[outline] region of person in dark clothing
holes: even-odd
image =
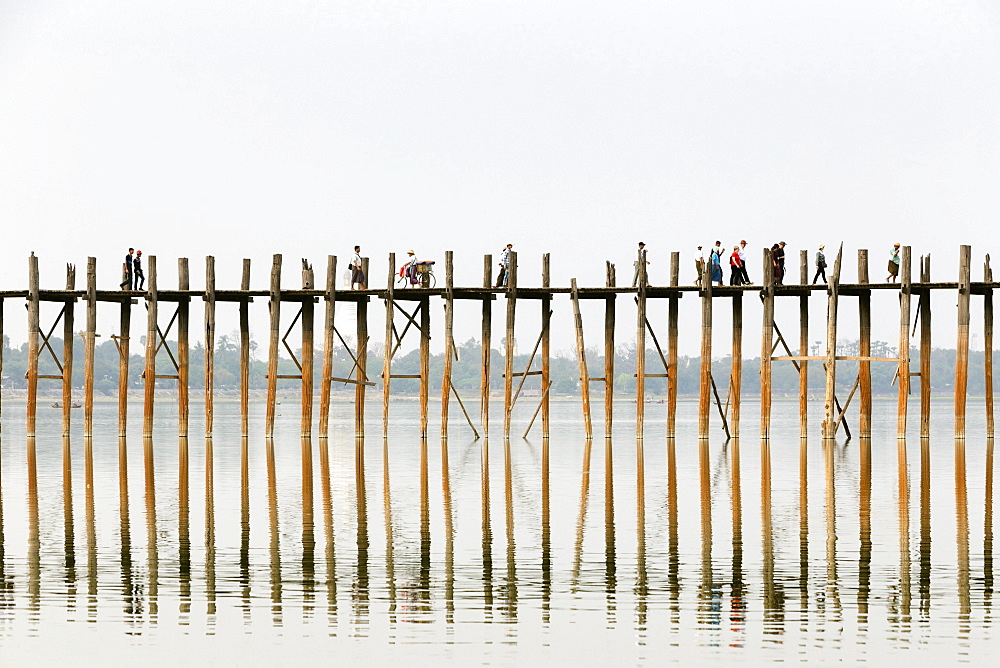
[[[119,286],[123,290],[130,290],[132,286],[133,274],[133,260],[134,248],[129,248],[124,260],[123,271],[123,279]]]
[[[779,244],[774,244],[771,248],[771,253],[772,273],[774,284],[781,285],[782,267],[778,260]]]
[[[743,264],[739,254],[740,250],[740,246],[735,246],[729,260],[731,272],[730,281],[730,286],[739,286],[743,284]]]
[[[821,277],[826,285],[827,279],[825,271],[827,265],[824,252],[825,246],[820,244],[817,252],[815,261],[816,271],[812,283],[816,284],[817,280]]]
[[[784,248],[786,244],[783,240],[778,245],[775,255],[776,260],[779,269],[776,275],[776,284],[780,285],[783,284],[783,278],[785,274],[785,255]]]
[[[138,290],[140,291],[144,289],[144,283],[145,279],[141,264],[142,251],[138,250],[133,260],[133,273],[134,277],[133,284],[133,290]]]

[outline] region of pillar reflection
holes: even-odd
[[[364,438],[355,438],[355,449],[356,531],[357,557],[356,574],[352,589],[352,621],[353,635],[366,638],[369,622],[370,580],[368,563],[370,544],[367,517],[367,500],[364,458]]]
[[[667,500],[668,542],[667,577],[668,586],[671,632],[675,634],[680,631],[680,595],[681,591],[680,576],[680,559],[678,533],[678,498],[676,464],[675,440],[671,438],[667,444]]]
[[[635,630],[638,637],[637,642],[640,646],[645,645],[648,628],[648,616],[649,586],[646,559],[646,533],[644,455],[640,444],[636,447],[639,454],[637,459],[636,476],[637,524],[636,582],[634,591],[636,610],[636,619]]]
[[[958,638],[968,642],[971,630],[971,608],[969,534],[965,439],[956,439],[954,451],[955,467],[957,568],[958,628]]]
[[[266,441],[266,465],[268,492],[268,509],[270,536],[269,548],[270,562],[270,592],[272,623],[279,627],[283,625],[283,606],[282,599],[283,595],[281,567],[279,520],[274,443],[269,437]]]
[[[871,493],[872,489],[871,466],[871,442],[867,439],[862,439],[858,446],[860,457],[859,522],[859,556],[858,579],[858,617],[859,631],[866,634],[867,629],[871,583],[871,561],[872,553],[871,530]]]
[[[145,498],[147,541],[147,563],[148,573],[147,598],[148,622],[155,624],[158,619],[158,608],[159,600],[158,591],[159,583],[158,538],[153,444],[152,438],[146,437],[143,441],[145,477]]]
[[[191,546],[190,539],[189,456],[188,439],[182,436],[179,443],[178,512],[178,567],[179,595],[180,599],[179,610],[180,615],[179,622],[182,626],[190,623],[189,617],[191,609]]]
[[[249,492],[249,446],[247,436],[242,436],[241,441],[241,499],[239,576],[242,612],[245,624],[249,624],[251,619],[251,600],[250,549],[250,515]]]
[[[62,436],[62,467],[63,501],[64,543],[64,557],[67,613],[72,612],[75,608],[77,591],[76,586],[77,580],[75,546],[75,534],[73,510],[72,457],[71,443],[68,436]]]
[[[585,534],[586,516],[589,499],[590,475],[590,466],[592,443],[592,439],[587,439],[585,443],[581,474],[581,484],[580,501],[576,532],[575,548],[572,575],[572,590],[575,594],[579,590],[582,565],[584,536]]]
[[[746,629],[746,597],[743,568],[743,554],[741,472],[740,440],[737,436],[729,444],[731,459],[730,465],[732,522],[732,579],[730,589],[730,627],[734,635],[730,642],[731,647],[743,647],[745,643]]]
[[[486,621],[492,620],[493,606],[493,592],[492,573],[493,569],[492,556],[491,502],[490,487],[489,442],[487,437],[483,442],[481,454],[481,506],[483,582],[484,616]]]
[[[98,568],[94,488],[94,469],[92,439],[86,437],[84,445],[85,485],[85,521],[87,552],[87,574],[88,580],[87,597],[88,619],[94,622],[97,618],[98,604]]]
[[[836,495],[836,464],[837,442],[831,439],[823,441],[825,468],[825,488],[826,504],[825,508],[826,526],[826,576],[825,595],[821,610],[823,614],[824,621],[831,622],[834,628],[838,629],[842,628],[842,605],[840,600],[839,579],[837,556],[837,543],[836,516],[837,512]]]
[[[506,560],[506,576],[504,584],[504,600],[503,611],[505,621],[511,622],[516,621],[518,610],[518,593],[515,552],[516,548],[514,527],[513,469],[512,465],[510,440],[504,438],[504,461],[505,477],[504,481],[505,497]],[[512,634],[515,627],[510,627],[510,631]]]
[[[127,625],[132,627],[142,618],[142,599],[137,591],[133,576],[129,503],[129,495],[126,442],[124,437],[119,437],[119,521],[121,572],[121,581],[124,617]]]
[[[897,465],[898,479],[897,494],[898,502],[900,559],[898,592],[891,598],[888,612],[890,624],[903,633],[908,632],[912,620],[911,615],[911,566],[909,512],[909,498],[910,494],[906,444],[901,439],[897,444]]]
[[[808,631],[810,618],[809,609],[809,515],[808,492],[808,449],[809,443],[807,439],[800,439],[799,460],[799,588],[799,610],[800,632],[804,634]]]
[[[552,572],[551,535],[550,515],[551,511],[550,498],[550,487],[551,483],[549,465],[550,449],[549,451],[550,438],[544,438],[542,442],[541,473],[541,568],[542,572],[541,607],[542,623],[547,628],[550,622],[551,616]]]
[[[615,624],[617,577],[616,569],[615,544],[614,496],[613,473],[613,451],[612,442],[609,437],[605,442],[605,567],[605,588],[607,621],[608,625]]]
[[[214,635],[217,610],[216,568],[215,509],[214,498],[214,451],[212,438],[208,436],[206,440],[205,461],[205,578],[206,602],[206,635]]]
[[[993,518],[992,520],[994,442],[992,438],[987,443],[985,457],[984,527],[983,550],[984,573],[983,578],[985,616],[987,620],[991,619],[993,587]],[[2,517],[0,517],[0,551],[2,551]]]
[[[398,620],[397,615],[398,609],[394,557],[394,540],[390,477],[390,461],[388,440],[383,438],[383,484],[382,488],[383,494],[383,509],[385,533],[385,551],[386,585],[389,601],[388,613],[390,628],[394,628]]]
[[[699,628],[708,632],[706,644],[713,646],[718,645],[718,634],[721,624],[721,589],[715,584],[712,560],[713,539],[710,459],[709,443],[707,439],[699,439],[699,470],[702,549],[701,554],[701,577],[698,590],[697,617]]]
[[[302,512],[302,562],[303,616],[306,620],[311,618],[314,608],[316,578],[315,567],[315,547],[314,502],[312,448],[311,438],[307,435],[301,439]]]
[[[28,529],[28,575],[27,582],[29,631],[37,633],[40,617],[41,583],[39,509],[38,500],[36,442],[35,437],[28,437],[27,444]]]
[[[929,622],[931,595],[930,591],[932,566],[931,559],[931,517],[930,513],[931,497],[930,472],[930,443],[922,440],[921,445],[920,509],[919,569],[918,584],[920,622],[923,624]]]
[[[445,621],[448,626],[449,639],[454,632],[455,612],[454,534],[453,513],[447,438],[442,438],[441,445],[441,464],[443,512],[445,539],[445,578],[444,585],[445,607]]]
[[[324,551],[326,574],[327,620],[332,636],[337,634],[332,630],[336,628],[338,607],[337,594],[336,558],[330,463],[329,456],[329,440],[321,438],[319,446],[323,528],[324,532]]]
[[[764,634],[779,636],[784,634],[785,612],[785,594],[783,586],[776,576],[775,569],[775,559],[772,504],[772,483],[770,441],[762,441],[760,449],[761,465],[761,494],[763,590],[764,594]]]

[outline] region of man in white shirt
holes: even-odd
[[[699,245],[694,255],[694,259],[697,273],[697,279],[694,284],[701,286],[702,280],[705,268],[705,259],[701,244]]]
[[[752,284],[748,276],[746,268],[746,253],[745,249],[747,244],[746,240],[741,240],[739,246],[738,254],[742,267],[741,266],[742,277],[744,284]]]
[[[363,265],[360,253],[361,247],[356,245],[354,248],[355,252],[351,264],[351,273],[352,289],[366,289],[366,279],[362,267]]]

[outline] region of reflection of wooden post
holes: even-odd
[[[278,376],[278,349],[280,337],[281,281],[282,255],[276,253],[273,258],[269,289],[269,311],[270,321],[268,363],[267,401],[266,412],[265,435],[268,439],[273,437],[276,408],[276,396]]]
[[[84,432],[85,438],[91,438],[93,434],[94,361],[96,338],[96,310],[97,305],[96,292],[96,258],[88,256],[87,281],[86,330],[84,336]],[[0,339],[2,339],[2,332],[0,332]]]
[[[678,351],[677,347],[678,339],[678,308],[679,292],[675,290],[670,293],[668,304],[668,398],[668,411],[667,438],[675,438],[676,412],[678,388],[677,370]],[[680,256],[679,252],[671,252],[671,265],[670,286],[676,288],[679,284],[679,272]]]
[[[743,292],[736,292],[732,298],[732,360],[731,383],[732,402],[729,423],[732,437],[738,439],[740,426],[740,406],[742,379],[742,360]]]
[[[334,354],[336,289],[336,278],[337,260],[336,256],[329,255],[327,265],[327,280],[325,294],[325,315],[324,319],[323,362],[321,385],[320,413],[319,422],[319,435],[320,439],[328,437],[329,417]],[[326,452],[325,447],[320,454]]]
[[[771,403],[771,388],[772,354],[774,331],[774,276],[772,255],[770,249],[765,248],[763,252],[762,268],[763,267],[761,297],[763,304],[761,347],[760,364],[761,364],[760,377],[761,386],[760,393],[761,416],[760,421],[760,439],[769,439],[770,431]]]
[[[543,439],[549,438],[550,418],[549,390],[550,378],[550,357],[551,353],[550,338],[551,303],[551,293],[544,293],[541,302],[541,325],[542,329],[541,352],[542,357],[541,364],[541,385],[542,435]],[[542,288],[550,288],[550,253],[544,253],[542,259]]]
[[[860,437],[864,439],[871,439],[872,394],[871,387],[871,366],[870,361],[862,359],[859,363],[859,411]],[[862,290],[858,296],[859,314],[859,354],[862,358],[871,356],[871,290]],[[869,285],[868,254],[867,249],[858,249],[858,283],[862,285]]]
[[[314,365],[315,308],[313,296],[309,296],[302,299],[301,334],[302,339],[301,380],[301,420],[300,433],[305,436],[311,436],[313,411]],[[314,272],[312,267],[306,260],[302,258],[302,288],[310,290],[315,288]]]
[[[75,298],[71,300],[67,299],[64,303],[63,325],[64,323],[63,337],[64,341],[63,358],[62,397],[63,410],[62,421],[63,436],[69,436],[72,404],[72,373],[73,369],[74,319]],[[75,267],[67,264],[66,290],[75,291]]]
[[[214,416],[214,378],[215,312],[216,301],[215,290],[215,264],[213,256],[206,256],[206,263],[205,316],[204,371],[205,423],[205,438],[210,438],[213,432]]]
[[[988,441],[995,438],[994,412],[993,371],[993,328],[994,324],[993,305],[993,289],[988,287],[984,291],[984,361],[986,405],[986,434]],[[993,283],[992,271],[990,265],[990,257],[987,253],[985,260],[984,271],[984,282]]]
[[[445,344],[443,368],[441,387],[441,420],[440,431],[442,439],[447,439],[448,435],[449,405],[452,388],[452,371],[455,349],[453,335],[454,306],[453,279],[453,251],[445,251],[445,319]]]
[[[905,439],[906,435],[908,400],[910,384],[910,368],[909,364],[910,332],[911,260],[910,246],[903,246],[902,251],[902,259],[900,269],[900,323],[899,366],[897,438]]]
[[[187,439],[189,420],[189,314],[190,298],[185,295],[180,297],[177,305],[178,313],[178,339],[177,343],[178,351],[178,402],[179,436]],[[188,258],[178,258],[179,290],[185,292],[190,291],[189,267]]]
[[[800,439],[808,437],[808,361],[803,359],[798,362]],[[799,295],[800,334],[799,349],[799,356],[809,356],[809,297],[810,293],[804,293]],[[809,284],[808,251],[800,250],[800,281],[804,286]]]
[[[30,438],[35,436],[37,401],[38,371],[40,339],[40,306],[38,257],[32,252],[29,258],[29,286],[27,307],[28,311],[28,334],[27,395],[27,434]]]
[[[579,297],[576,279],[571,280],[571,298],[573,307],[580,380],[581,399],[582,403],[586,437],[588,441],[593,438],[590,408],[589,375],[586,359],[586,355],[584,343],[582,317],[579,304]]]
[[[971,246],[961,245],[960,250],[958,305],[958,333],[955,372],[955,438],[965,438],[967,381],[969,356],[969,335],[971,288]]]
[[[250,365],[249,296],[242,294],[239,304],[240,350],[240,396],[241,418],[241,434],[244,438],[248,437],[248,428]],[[250,274],[251,260],[244,257],[242,269],[241,291],[248,292],[250,288]]]
[[[515,314],[517,283],[517,252],[511,251],[509,258],[509,263],[507,281],[507,294],[505,356],[504,387],[504,439],[509,438],[512,409],[513,377],[513,369],[515,345]]]
[[[930,291],[924,286],[919,295],[918,310],[920,317],[920,401],[921,418],[920,427],[920,438],[930,438],[931,380],[931,364],[932,338],[931,317],[932,313]],[[921,258],[920,275],[920,283],[930,283],[930,273],[931,259],[929,254]]]
[[[158,296],[157,283],[156,256],[149,256],[148,264],[149,277],[147,295],[147,330],[145,350],[145,365],[143,374],[144,390],[143,439],[151,438],[153,425],[156,376],[156,353],[158,345]]]
[[[711,394],[712,388],[711,366],[712,346],[712,297],[713,287],[711,262],[707,262],[703,276],[701,293],[702,301],[701,342],[698,435],[699,439],[708,439]]]
[[[615,318],[615,295],[611,292],[605,300],[605,322],[604,379],[605,437],[610,439],[612,435],[613,417],[613,392],[615,347],[614,340]],[[616,285],[615,265],[607,261],[606,266],[606,286],[613,289]],[[637,424],[637,429],[641,435],[641,424]],[[640,329],[644,326],[640,318]]]
[[[481,358],[481,376],[480,407],[481,423],[484,433],[484,437],[488,439],[489,421],[489,413],[491,358],[491,337],[492,301],[487,298],[482,300]],[[493,286],[491,280],[492,260],[492,255],[484,255],[484,289],[489,289]],[[545,422],[543,417],[543,431]]]

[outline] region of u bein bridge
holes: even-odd
[[[145,343],[143,437],[152,437],[157,379],[176,379],[180,437],[189,436],[189,340],[191,299],[204,300],[205,436],[213,435],[215,317],[218,302],[235,303],[239,309],[241,364],[240,394],[243,437],[248,436],[250,338],[248,309],[255,298],[267,299],[270,317],[265,435],[273,438],[278,379],[301,380],[301,434],[312,435],[314,397],[316,305],[323,300],[323,336],[318,428],[319,438],[327,438],[332,382],[355,385],[355,435],[364,438],[366,393],[379,375],[368,367],[368,303],[381,299],[385,314],[385,346],[381,376],[383,436],[388,434],[392,379],[419,378],[420,436],[427,439],[429,418],[431,299],[443,300],[445,358],[441,388],[441,436],[447,439],[452,395],[476,438],[489,435],[490,358],[494,300],[506,297],[502,435],[510,437],[512,411],[529,376],[540,376],[540,396],[525,437],[540,413],[542,438],[549,438],[550,326],[555,295],[569,294],[575,326],[583,417],[587,438],[593,438],[590,384],[603,385],[605,437],[610,437],[613,417],[614,341],[617,296],[625,295],[636,304],[636,435],[643,438],[645,379],[667,378],[667,438],[674,438],[677,411],[678,301],[687,296],[701,299],[701,340],[698,436],[707,440],[711,416],[717,412],[728,438],[740,437],[744,296],[753,295],[763,302],[760,379],[760,438],[770,439],[772,365],[777,361],[794,364],[799,378],[800,434],[807,437],[808,374],[812,361],[825,378],[823,439],[834,439],[841,428],[852,438],[845,416],[856,395],[859,437],[870,438],[872,420],[871,363],[891,363],[897,366],[898,438],[905,438],[912,377],[919,377],[920,436],[930,436],[931,290],[945,290],[957,294],[958,332],[954,387],[955,437],[965,438],[971,296],[983,296],[987,439],[994,436],[992,364],[994,282],[987,255],[982,283],[971,281],[971,246],[960,246],[958,282],[931,282],[929,255],[920,258],[918,281],[913,281],[910,247],[902,247],[898,284],[870,282],[867,249],[857,250],[857,282],[842,282],[843,249],[841,244],[828,285],[808,285],[808,251],[800,251],[800,284],[775,284],[772,272],[764,272],[762,285],[714,287],[707,272],[700,285],[679,285],[680,253],[671,253],[669,286],[647,286],[645,262],[639,262],[638,288],[617,287],[614,264],[607,263],[605,287],[551,287],[548,254],[543,255],[541,287],[519,286],[516,253],[511,252],[507,287],[492,287],[493,256],[484,256],[482,287],[454,287],[452,251],[445,252],[445,287],[408,289],[395,288],[395,254],[389,254],[387,289],[337,290],[337,257],[328,256],[325,287],[317,287],[312,266],[303,259],[301,288],[289,289],[281,285],[282,255],[274,255],[268,289],[250,289],[250,259],[244,259],[240,289],[217,289],[214,258],[207,257],[204,289],[191,289],[188,258],[178,259],[178,289],[161,289],[157,280],[157,257],[149,256],[147,291],[97,290],[97,259],[88,257],[86,288],[76,289],[75,267],[68,264],[65,289],[41,289],[37,256],[30,255],[27,291],[0,291],[0,337],[3,329],[3,303],[10,299],[26,299],[28,325],[27,436],[36,435],[38,379],[62,380],[62,433],[69,436],[75,305],[80,300],[85,305],[84,356],[84,437],[92,437],[98,302],[120,304],[119,336],[112,336],[120,354],[118,421],[120,436],[125,437],[132,307],[145,300],[147,327]],[[482,358],[478,421],[472,417],[450,380],[456,352],[453,329],[455,300],[479,301],[482,309]],[[871,296],[874,291],[895,291],[899,298],[899,357],[871,356]],[[729,300],[732,311],[732,365],[724,400],[712,374],[714,300]],[[592,376],[587,357],[580,300],[604,300],[604,368],[601,376]],[[514,369],[514,334],[518,303],[526,299],[540,303],[540,331],[525,369]],[[836,348],[841,297],[857,297],[859,321],[859,356],[842,356]],[[826,297],[826,354],[809,356],[809,300]],[[775,321],[775,300],[796,297],[799,306],[798,355]],[[411,329],[419,339],[419,374],[396,374],[393,360]],[[355,303],[355,348],[351,352],[336,321],[337,303]],[[666,353],[647,314],[647,303],[654,299],[667,299]],[[837,362],[858,361],[857,376],[847,397],[835,395]],[[345,377],[333,377],[333,353],[336,339],[347,349],[354,366]],[[63,305],[52,325],[43,328],[40,313],[43,301]],[[278,374],[279,349],[285,347],[300,373],[289,375]],[[43,352],[55,359],[60,375],[39,375],[39,362]],[[287,341],[297,326],[301,336],[301,360]],[[49,342],[61,321],[63,336],[61,355]],[[157,366],[157,353],[163,348],[171,363],[166,372]],[[919,361],[910,360],[911,340],[919,331]],[[647,333],[657,358],[647,370]],[[290,319],[282,317],[283,303],[297,309]],[[765,248],[761,267],[772,267],[771,252]],[[159,310],[166,304],[171,312],[164,328]],[[177,332],[174,347],[166,340],[171,331]]]

